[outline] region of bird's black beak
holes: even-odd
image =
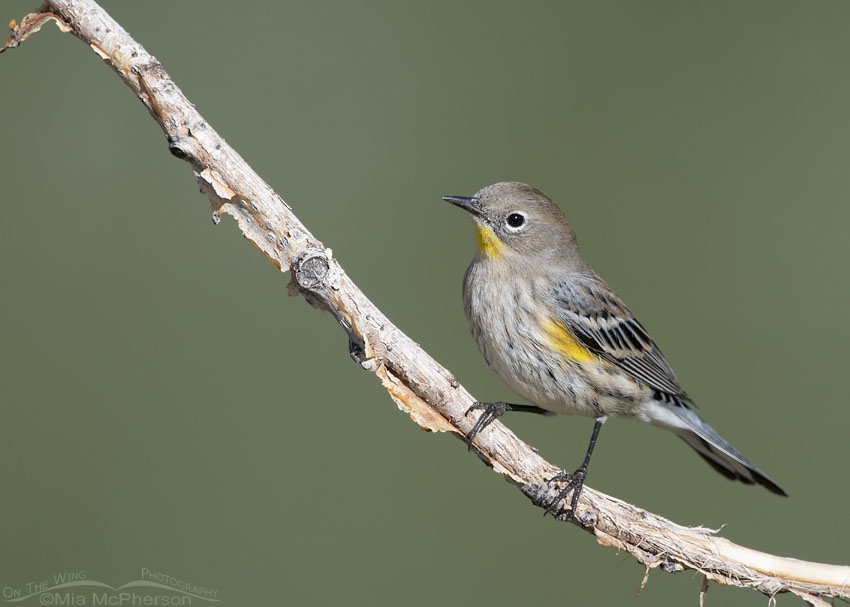
[[[473,216],[484,217],[484,213],[480,205],[480,201],[474,197],[452,196],[445,196],[441,199],[455,205],[471,213]]]

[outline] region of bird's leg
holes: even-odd
[[[607,417],[601,417],[596,419],[585,458],[581,466],[571,474],[564,471],[559,472],[548,481],[567,481],[567,484],[547,507],[543,515],[550,514],[555,516],[561,512],[564,508],[558,506],[572,490],[572,495],[570,501],[570,509],[567,518],[575,520],[576,509],[581,492],[587,473],[589,462],[593,451],[601,428]]]
[[[476,402],[467,409],[464,415],[469,415],[470,412],[479,409],[483,411],[470,431],[467,435],[467,442],[471,451],[472,441],[480,432],[494,421],[498,419],[507,411],[511,411],[530,412],[540,414],[546,414],[551,412],[536,406],[512,404],[499,401],[497,402]]]

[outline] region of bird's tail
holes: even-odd
[[[677,406],[671,410],[682,424],[677,427],[671,429],[685,442],[691,447],[716,470],[723,475],[733,480],[738,480],[746,484],[759,484],[766,488],[773,493],[783,496],[787,496],[786,492],[724,439],[692,410],[684,407]]]

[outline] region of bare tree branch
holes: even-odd
[[[17,46],[50,19],[91,46],[138,96],[165,133],[170,152],[191,164],[203,192],[208,196],[216,223],[224,212],[235,218],[242,232],[282,273],[291,270],[290,293],[303,295],[312,305],[331,312],[349,335],[350,354],[361,367],[377,375],[394,401],[424,430],[449,431],[465,438],[476,418],[463,415],[474,400],[456,379],[386,318],[349,278],[327,248],[306,229],[289,207],[205,121],[166,73],[165,69],[93,0],[47,0],[39,14],[29,15],[19,25],[12,21],[13,33],[3,50]],[[775,556],[736,545],[707,529],[685,527],[586,487],[579,503],[581,526],[595,535],[599,543],[629,553],[647,568],[658,567],[669,573],[691,568],[705,575],[701,598],[707,589],[707,581],[754,588],[771,597],[780,592],[792,592],[812,605],[826,605],[825,597],[850,598],[850,567],[821,564]],[[497,421],[475,438],[474,445],[482,460],[515,484],[537,507],[548,503],[559,488],[545,481],[559,471]]]

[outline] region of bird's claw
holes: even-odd
[[[572,480],[573,474],[569,473],[564,470],[560,470],[560,471],[546,481],[548,485],[554,482],[558,482],[563,481],[568,482]]]
[[[478,435],[482,430],[501,417],[510,407],[507,403],[501,402],[494,402],[490,403],[484,402],[476,402],[468,408],[464,414],[466,417],[471,412],[479,409],[483,411],[470,431],[467,435],[467,440],[470,451],[474,437]]]
[[[567,484],[547,506],[544,512],[544,518],[548,513],[555,517],[561,514],[564,510],[560,505],[569,493],[572,492],[572,496],[570,500],[570,508],[567,512],[567,520],[575,520],[583,524],[576,516],[576,510],[579,498],[587,473],[587,468],[583,466],[572,473],[568,473],[562,470],[548,480],[547,484],[553,482],[566,482]]]

